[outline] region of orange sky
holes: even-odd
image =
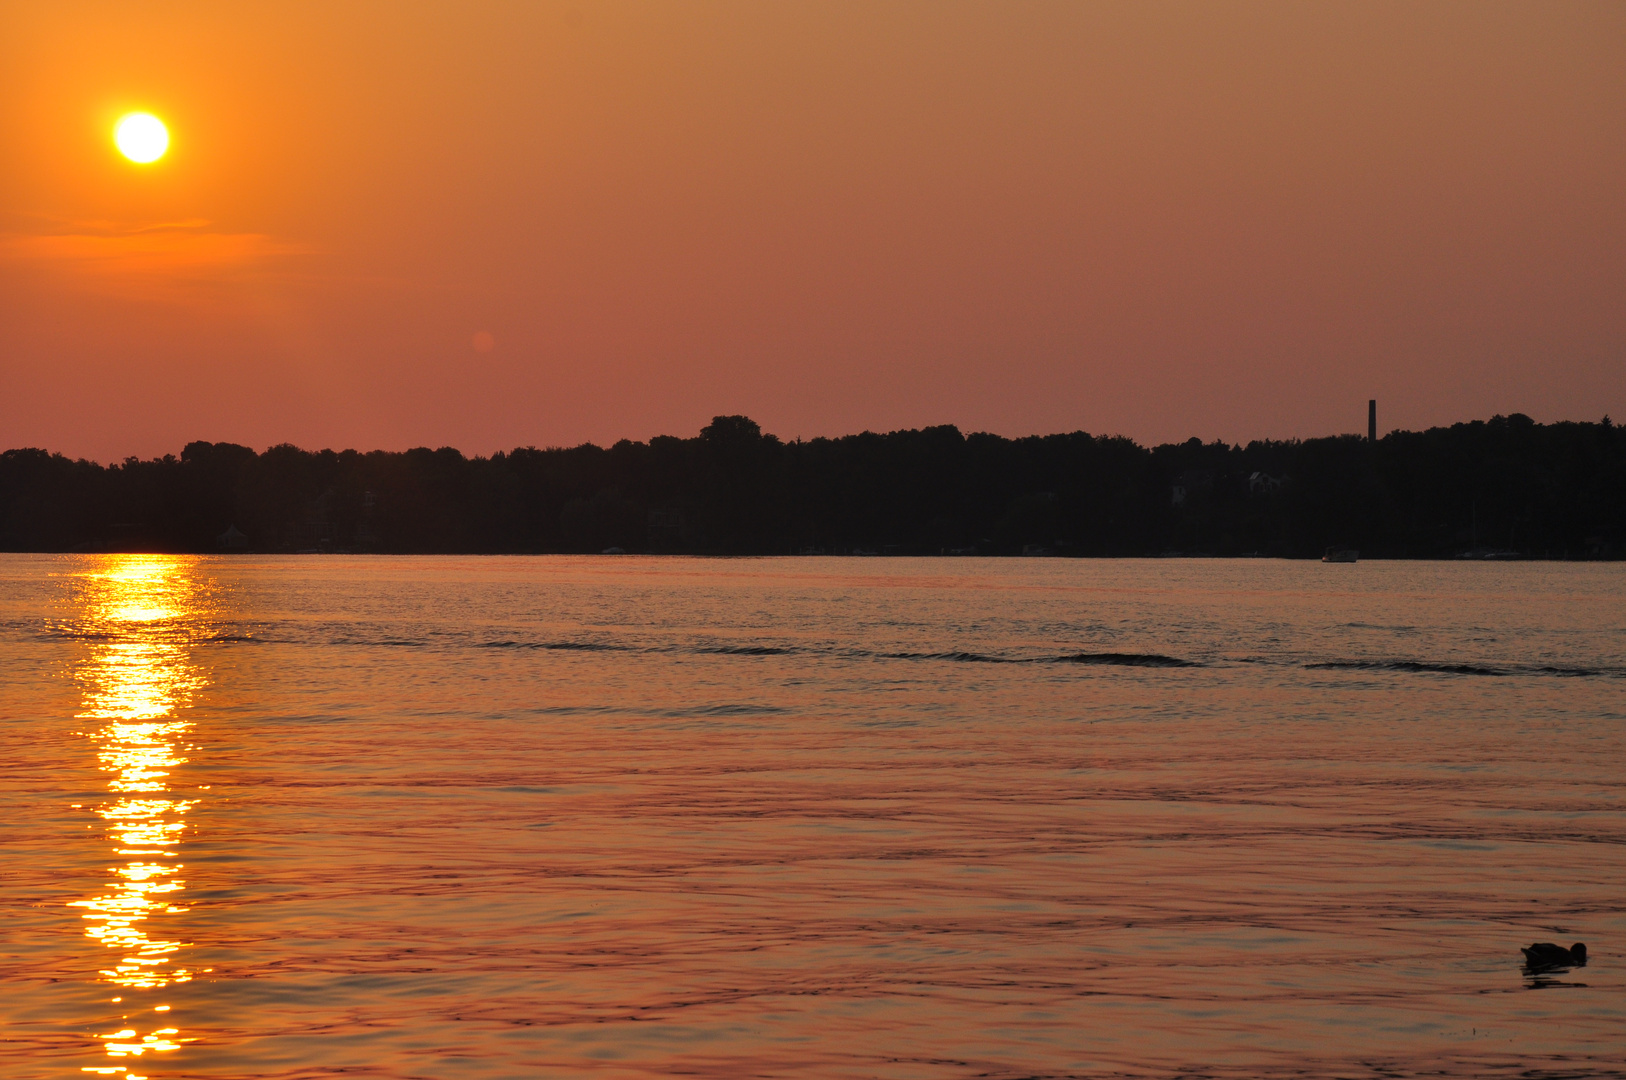
[[[570,3],[502,2],[46,4],[0,0],[0,447],[36,445],[103,460],[176,451],[190,439],[362,448],[452,444],[468,451],[693,433],[715,413],[745,412],[785,438],[950,422],[1009,435],[1081,429],[1151,440],[1309,435],[1361,430],[1373,395],[1385,430],[1521,411],[1543,420],[1626,416],[1626,3],[951,3]],[[174,143],[159,165],[137,168],[115,154],[112,121],[138,107],[165,118]]]

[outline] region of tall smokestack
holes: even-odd
[[[1368,420],[1368,434],[1369,442],[1375,443],[1377,440],[1377,411],[1375,399],[1369,399]]]

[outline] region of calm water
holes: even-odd
[[[0,556],[0,915],[0,1076],[261,1077],[809,1076],[860,1077],[1539,1075],[1621,1075],[1626,1054],[1626,566],[1234,561],[191,558],[148,556]],[[1592,964],[1541,980],[1521,976],[1519,944],[1586,940]]]

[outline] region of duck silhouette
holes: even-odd
[[[1526,966],[1533,971],[1554,969],[1559,967],[1584,966],[1587,961],[1587,951],[1584,943],[1577,943],[1568,949],[1552,943],[1535,943],[1530,946],[1520,948],[1526,959]]]

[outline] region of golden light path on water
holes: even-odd
[[[154,927],[157,917],[184,914],[185,865],[180,859],[188,812],[198,801],[171,795],[170,772],[186,762],[184,741],[192,725],[182,713],[204,681],[191,656],[202,600],[192,560],[173,556],[113,555],[93,563],[81,577],[80,633],[92,643],[90,653],[76,673],[83,689],[81,718],[101,725],[84,733],[96,742],[99,768],[107,774],[108,798],[96,808],[118,862],[108,868],[113,877],[99,894],[70,903],[83,911],[87,936],[110,951],[108,966],[99,971],[101,979],[122,990],[149,992],[193,978],[178,958],[188,943]],[[125,1060],[176,1051],[186,1042],[169,1017],[168,1004],[143,1007],[148,1023],[98,1035],[108,1058]],[[123,1063],[82,1068],[84,1072],[143,1080]]]

